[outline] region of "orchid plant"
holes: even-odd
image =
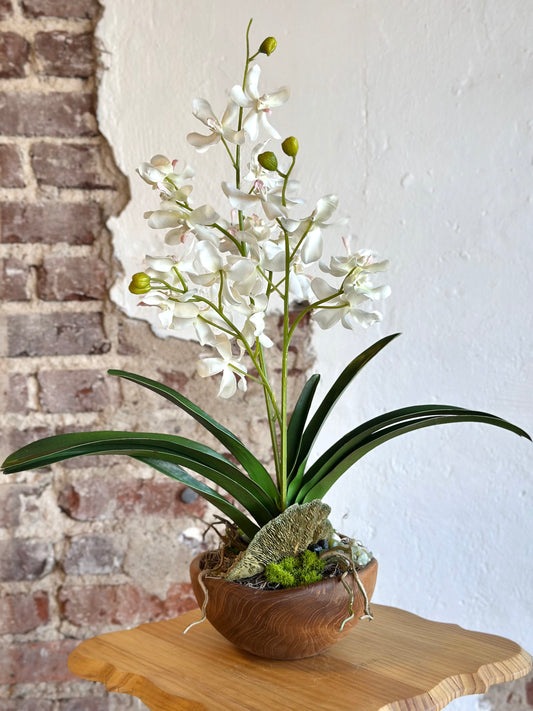
[[[205,128],[188,134],[187,140],[200,154],[216,148],[230,164],[231,178],[220,186],[229,206],[224,218],[210,204],[192,201],[194,169],[158,154],[138,168],[139,176],[159,194],[160,207],[145,214],[149,228],[164,232],[165,255],[146,257],[146,270],[133,275],[129,291],[142,297],[141,305],[157,308],[161,324],[168,329],[192,328],[205,351],[198,360],[197,371],[200,377],[220,375],[219,397],[229,398],[252,381],[262,388],[272,447],[274,476],[233,433],[175,390],[139,375],[113,370],[109,372],[152,390],[181,408],[206,428],[232,456],[233,460],[205,445],[174,435],[121,432],[74,433],[50,437],[28,445],[5,459],[4,473],[18,472],[86,454],[124,453],[189,486],[221,510],[249,538],[290,506],[321,499],[344,472],[368,452],[392,438],[423,427],[454,422],[473,421],[495,425],[528,437],[523,430],[491,414],[445,405],[424,405],[392,410],[354,428],[310,464],[310,454],[319,431],[340,395],[361,369],[398,334],[384,337],[349,363],[310,417],[319,375],[310,376],[290,414],[288,398],[288,364],[290,343],[297,329],[310,317],[323,330],[339,324],[348,329],[371,326],[383,318],[374,306],[389,295],[390,287],[373,281],[389,264],[369,249],[351,250],[349,238],[343,238],[344,253],[323,261],[323,232],[345,226],[345,219],[334,220],[339,198],[331,193],[319,198],[311,212],[303,208],[293,176],[299,148],[296,137],[282,138],[271,123],[275,110],[290,98],[287,86],[269,93],[260,88],[261,67],[254,61],[268,56],[276,49],[276,39],[267,36],[254,54],[250,50],[250,22],[246,34],[246,56],[242,80],[230,90],[226,108],[220,119],[205,98],[193,101],[193,115]],[[274,336],[268,333],[266,316],[273,301],[282,311],[280,386],[274,386],[264,352],[273,346]],[[186,468],[219,487],[237,502],[231,503],[215,489],[187,472]],[[292,302],[300,304],[296,315],[291,314]]]

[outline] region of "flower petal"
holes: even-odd
[[[194,132],[187,135],[187,140],[198,152],[202,153],[208,150],[208,148],[214,145],[220,141],[221,137],[219,133],[213,133],[207,136]]]

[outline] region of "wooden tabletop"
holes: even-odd
[[[516,644],[504,638],[464,630],[456,625],[431,622],[399,609],[373,604],[374,622],[363,621],[343,640],[327,652],[312,658],[295,661],[264,660],[236,649],[216,632],[207,621],[194,627],[185,635],[181,634],[187,625],[201,617],[198,609],[172,620],[142,625],[134,629],[106,634],[82,642],[69,656],[69,670],[82,678],[104,683],[108,690],[138,696],[151,711],[266,711],[301,711],[308,709],[327,711],[437,711],[459,696],[485,692],[491,685],[512,680],[528,674],[532,667],[530,656]]]

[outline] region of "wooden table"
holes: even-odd
[[[198,609],[172,620],[143,625],[134,629],[106,634],[82,642],[69,656],[69,670],[82,678],[104,683],[108,690],[138,696],[151,711],[265,711],[270,710],[301,711],[309,709],[327,711],[437,711],[459,696],[485,692],[491,685],[516,679],[527,674],[532,668],[531,657],[516,644],[504,638],[465,630],[455,625],[431,622],[399,609],[373,604],[374,622],[363,621],[343,640],[326,653],[308,659],[286,662],[260,659],[236,649],[216,632],[207,621],[194,627],[185,635],[181,634],[187,625],[201,617]]]

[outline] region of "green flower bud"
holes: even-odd
[[[259,49],[259,53],[266,54],[268,56],[274,52],[277,46],[277,40],[273,37],[267,37],[261,44]]]
[[[150,283],[150,278],[145,272],[141,272],[133,275],[129,287],[129,291],[134,294],[144,294],[150,291],[151,288]]]
[[[259,164],[265,169],[271,171],[276,171],[278,167],[278,163],[276,155],[271,151],[267,151],[259,154],[258,159]]]
[[[299,147],[298,140],[292,136],[287,138],[283,141],[281,146],[284,153],[291,157],[295,157],[298,151]]]

